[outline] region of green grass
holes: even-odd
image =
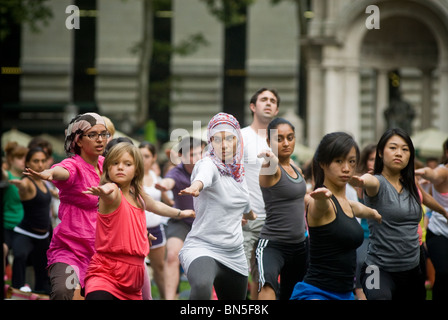
[[[184,281],[181,279],[179,287],[179,300],[188,300],[190,288],[188,281]],[[153,300],[160,300],[160,294],[158,288],[153,280],[152,282],[151,280],[151,293]]]

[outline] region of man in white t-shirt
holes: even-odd
[[[244,247],[252,278],[250,285],[250,295],[252,300],[257,300],[258,296],[258,275],[257,264],[255,263],[254,250],[258,240],[260,232],[264,223],[266,215],[264,203],[259,183],[259,176],[263,158],[258,158],[257,155],[264,150],[270,149],[266,141],[267,133],[266,129],[268,125],[278,113],[280,98],[276,90],[269,88],[261,88],[255,92],[250,101],[250,107],[253,116],[253,120],[251,124],[241,130],[244,143],[244,163],[246,180],[249,191],[251,207],[252,211],[257,215],[257,220],[249,221],[243,226],[244,243]]]

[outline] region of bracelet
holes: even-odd
[[[181,212],[180,208],[176,217],[179,217],[181,213]]]

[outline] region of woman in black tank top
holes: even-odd
[[[35,273],[35,284],[34,291],[41,293],[50,294],[50,284],[46,269],[47,263],[46,252],[49,246],[50,216],[51,193],[44,181],[31,177],[26,177],[19,180],[10,181],[18,187],[19,191],[19,195],[24,208],[24,217],[20,224],[14,228],[15,234],[12,245],[12,249],[14,257],[13,267],[12,286],[23,290],[25,285],[25,273],[28,259],[32,256],[32,262]],[[47,155],[44,150],[39,147],[34,147],[29,150],[25,159],[25,167],[39,172],[44,170],[46,165]]]
[[[326,300],[338,299],[342,300],[353,299],[353,290],[356,261],[356,248],[363,242],[363,230],[355,217],[373,218],[380,221],[381,217],[376,210],[367,207],[358,202],[347,200],[345,193],[346,185],[354,174],[359,157],[359,150],[357,144],[351,136],[342,132],[336,132],[325,135],[317,149],[313,159],[313,175],[315,183],[314,191],[310,193],[310,197],[307,207],[307,218],[310,240],[310,261],[308,269],[303,281],[296,284],[291,299],[305,300],[311,299]]]

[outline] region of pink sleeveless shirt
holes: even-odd
[[[95,244],[96,252],[91,261],[86,276],[86,294],[98,290],[104,290],[123,300],[129,300],[142,299],[142,289],[145,269],[144,262],[144,258],[149,252],[149,244],[146,226],[146,220],[144,210],[136,207],[130,204],[122,194],[122,199],[118,208],[113,212],[109,214],[102,214],[98,213]]]

